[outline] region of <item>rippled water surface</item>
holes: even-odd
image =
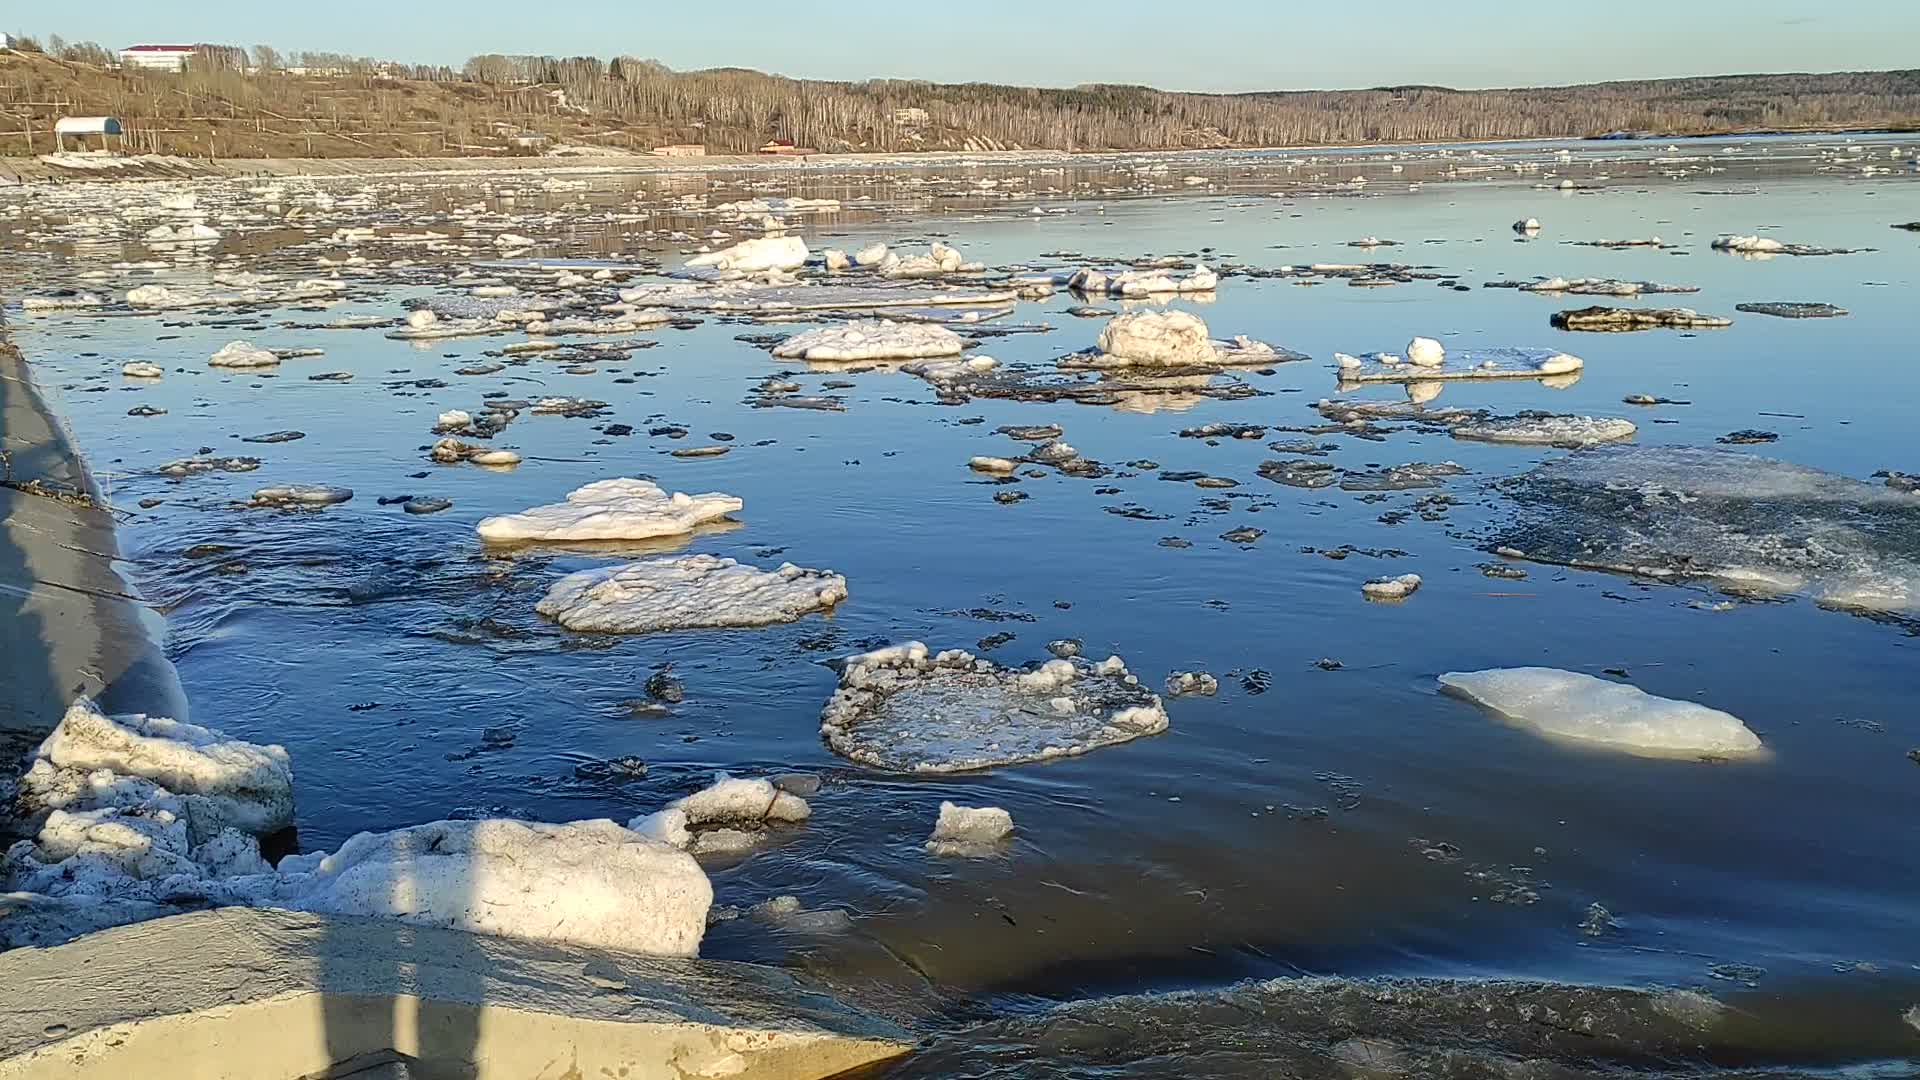
[[[767,192],[842,197],[847,212],[800,219],[812,248],[944,237],[990,267],[1072,268],[1088,258],[1175,254],[1252,267],[1391,260],[1440,275],[1377,288],[1229,274],[1210,303],[1181,300],[1220,336],[1247,334],[1313,357],[1245,376],[1257,396],[1090,405],[989,400],[943,405],[925,382],[900,372],[808,370],[735,337],[792,329],[708,316],[586,376],[539,358],[488,377],[454,375],[504,339],[394,342],[378,331],[297,328],[465,292],[444,263],[369,243],[345,298],[324,308],[13,316],[19,343],[111,489],[136,577],[165,615],[196,720],[292,751],[303,847],[446,816],[628,817],[699,785],[711,770],[822,772],[813,818],[745,860],[710,864],[720,903],[746,907],[779,893],[852,915],[851,930],[738,918],[709,932],[705,955],[802,964],[841,984],[929,990],[959,1015],[1013,1015],[987,1036],[1030,1069],[983,1075],[1263,1075],[1251,1063],[1294,1060],[1256,1039],[1246,1060],[1180,1059],[1218,1020],[1183,1012],[1168,1046],[1061,1039],[1062,1024],[1112,1031],[1129,1014],[1020,1020],[1050,1001],[1300,975],[1523,979],[1744,995],[1746,1013],[1776,1017],[1729,1043],[1662,1034],[1653,1049],[1593,1052],[1624,1067],[1785,1068],[1920,1056],[1920,1033],[1899,1015],[1920,1000],[1919,642],[1910,610],[1870,619],[1792,598],[1731,603],[1714,589],[1534,564],[1523,581],[1483,576],[1488,544],[1513,512],[1494,483],[1568,451],[1456,441],[1439,429],[1381,425],[1381,437],[1285,430],[1323,424],[1312,403],[1336,393],[1332,353],[1400,349],[1417,333],[1456,347],[1553,346],[1587,360],[1575,383],[1453,384],[1432,404],[1633,418],[1639,445],[1707,446],[1741,428],[1779,435],[1748,451],[1863,479],[1880,468],[1917,472],[1919,237],[1888,226],[1920,218],[1910,141],[1877,140],[1864,158],[1893,171],[1872,176],[1794,143],[1688,146],[1688,166],[1508,153],[1545,171],[1408,180],[1375,160],[1364,192],[1259,159],[1190,159],[1145,193],[1128,170],[1021,171],[1020,198],[934,194],[897,178],[754,175]],[[1075,759],[931,779],[874,774],[831,755],[817,733],[837,655],[906,638],[1025,664],[1062,637],[1120,656],[1150,684],[1179,669],[1217,674],[1217,697],[1169,699],[1170,731]],[[567,633],[533,614],[533,603],[562,572],[605,563],[607,552],[487,552],[472,525],[616,474],[744,498],[738,525],[686,538],[682,549],[842,572],[852,595],[834,614],[767,629],[608,636]],[[1567,748],[1436,693],[1437,673],[1517,664],[1604,673],[1741,716],[1772,753],[1744,762],[1664,761]],[[586,192],[544,192],[521,178],[381,195],[371,217],[420,216],[516,188],[542,255],[678,263],[683,249],[598,218],[607,207],[658,206],[691,178],[594,178]],[[1480,1012],[1458,1002],[1415,1022],[1305,1046],[1300,1075],[1562,1075],[1443,1068],[1425,1053],[1474,1036]],[[528,459],[509,473],[428,462],[435,415],[495,392],[593,396],[611,407],[599,420],[523,415],[498,439]],[[1432,489],[1376,493],[1280,486],[1255,473],[1273,442],[1308,439],[1344,470],[1451,459],[1467,470]],[[995,427],[1045,422],[1111,474],[1017,479],[1026,500],[1003,506],[967,458],[1019,452]],[[1090,344],[1099,327],[1064,290],[1005,319],[1050,330],[982,339],[975,352],[1037,364]],[[138,251],[25,243],[1,273],[10,291],[70,284],[121,291],[143,275],[77,276]],[[933,859],[921,847],[942,799],[1010,809],[1018,838],[991,859]],[[1575,335],[1548,328],[1555,310],[1614,302],[1727,314],[1728,329]],[[1532,295],[1482,284],[1554,274],[1687,283],[1700,292],[1625,300]],[[312,277],[326,242],[264,230],[221,249],[240,268]],[[357,497],[320,513],[240,509],[235,500],[276,481],[346,484]],[[209,370],[206,357],[231,339],[326,351],[263,373]],[[1718,234],[1754,234],[1859,253],[1755,260],[1708,250]],[[264,458],[259,472],[170,480],[152,470],[204,447]],[[779,371],[844,411],[750,407],[757,386]],[[1215,1000],[1290,1045],[1314,1008]],[[1833,302],[1846,318],[1789,321],[1734,311],[1739,302]],[[634,710],[648,676],[670,665],[687,697],[662,717]],[[1405,603],[1364,602],[1361,581],[1411,571],[1425,582]],[[1262,440],[1181,438],[1178,431],[1215,421],[1269,426]],[[451,498],[453,510],[419,518],[375,500],[413,493]],[[1486,1051],[1501,1060],[1581,1054],[1519,1038]],[[1570,242],[1656,236],[1672,248],[1611,250]],[[1163,469],[1234,479],[1226,490],[1161,479]],[[169,369],[151,385],[118,374],[134,358]],[[1845,1002],[1846,1023],[1800,1023],[1823,1003]],[[669,457],[730,434],[724,457]],[[212,269],[189,263],[155,280],[201,282]],[[238,439],[282,428],[306,438],[257,446]],[[650,766],[636,779],[604,763],[628,755]],[[1400,242],[1365,252],[1346,243],[1368,235]],[[1531,216],[1546,226],[1530,240],[1508,226]],[[1688,403],[1637,408],[1630,393]],[[471,255],[451,269],[498,273]]]

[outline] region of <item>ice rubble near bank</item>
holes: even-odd
[[[1169,722],[1160,698],[1143,687],[1118,656],[1098,663],[1058,657],[1030,670],[1007,669],[958,649],[932,654],[922,642],[908,642],[844,659],[837,689],[822,712],[821,734],[835,752],[862,764],[895,772],[946,773],[1074,756],[1164,731]]]
[[[958,356],[964,349],[964,340],[957,334],[941,326],[921,323],[897,323],[890,320],[869,320],[813,329],[791,336],[773,348],[775,358],[831,362],[875,360],[906,360]]]
[[[678,558],[655,559],[576,572],[557,581],[536,605],[536,611],[570,630],[627,633],[678,629],[763,626],[795,621],[812,612],[830,609],[848,596],[846,579],[840,575],[785,563],[772,572],[705,553]]]
[[[713,894],[705,874],[689,854],[604,820],[549,824],[501,820],[444,821],[383,833],[362,833],[335,852],[290,856],[274,869],[263,859],[258,838],[285,829],[293,820],[292,768],[283,747],[249,743],[197,725],[143,716],[109,717],[81,698],[40,746],[18,786],[15,815],[37,834],[10,847],[0,861],[0,885],[28,910],[52,918],[67,933],[205,904],[277,907],[321,913],[375,916],[494,935],[565,942],[667,956],[696,956]],[[11,915],[0,940],[15,942]],[[46,926],[28,926],[20,932],[45,934]]]
[[[1653,757],[1731,757],[1756,755],[1763,750],[1761,740],[1733,715],[1694,703],[1653,696],[1635,687],[1579,673],[1539,666],[1445,673],[1438,678],[1441,690],[1472,702],[1516,724],[1550,737]]]
[[[556,542],[610,540],[636,540],[683,534],[744,508],[742,499],[720,493],[688,494],[676,492],[669,495],[653,482],[631,478],[615,478],[590,483],[570,493],[564,502],[531,508],[523,512],[484,518],[476,527],[481,539],[494,542]]]
[[[766,778],[737,778],[720,771],[711,786],[672,802],[660,810],[634,818],[626,827],[634,833],[669,847],[699,854],[735,854],[756,846],[769,825],[803,823],[811,817],[811,807],[800,795],[784,790]]]

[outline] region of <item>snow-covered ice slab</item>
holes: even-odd
[[[1635,423],[1622,418],[1558,415],[1524,415],[1489,418],[1457,425],[1450,430],[1454,438],[1498,443],[1582,447],[1623,440],[1634,436],[1637,430]]]
[[[1306,359],[1302,355],[1242,336],[1227,340],[1212,339],[1205,321],[1188,311],[1132,311],[1113,317],[1101,330],[1094,348],[1061,358],[1060,366],[1065,369],[1217,368],[1223,366],[1260,366]]]
[[[778,236],[745,240],[724,249],[695,256],[686,261],[688,268],[711,268],[716,270],[752,273],[770,270],[792,270],[804,265],[810,256],[804,240],[795,236]]]
[[[1638,688],[1579,673],[1543,667],[1519,667],[1443,674],[1438,679],[1441,690],[1474,703],[1515,724],[1552,738],[1653,757],[1734,757],[1755,755],[1762,750],[1761,740],[1734,715],[1698,704],[1650,695]]]
[[[989,854],[1013,832],[1014,824],[1011,814],[1001,807],[962,807],[950,801],[942,801],[936,824],[924,848],[935,855],[966,857]]]
[[[1032,670],[1007,669],[957,649],[932,656],[923,643],[910,642],[845,659],[838,688],[822,713],[822,735],[835,752],[868,766],[897,772],[948,773],[1072,756],[1164,731],[1169,723],[1160,698],[1143,687],[1116,656],[1095,665],[1079,659],[1054,659]]]
[[[1197,265],[1192,272],[1183,276],[1166,269],[1132,270],[1111,273],[1089,268],[1079,270],[1067,279],[1067,287],[1082,294],[1124,297],[1146,297],[1172,294],[1215,291],[1219,282],[1219,275],[1204,265]]]
[[[1484,379],[1541,378],[1574,374],[1583,370],[1583,360],[1557,350],[1520,348],[1490,348],[1484,349],[1448,351],[1441,366],[1423,366],[1406,363],[1403,358],[1390,354],[1373,354],[1358,357],[1338,354],[1340,381],[1344,383],[1405,383],[1429,381]]]
[[[798,620],[810,612],[828,610],[847,597],[847,582],[841,575],[785,564],[771,572],[705,553],[678,558],[649,560],[576,572],[557,581],[536,605],[537,611],[570,630],[633,633],[679,629],[764,626]]]
[[[250,891],[255,905],[330,914],[373,916],[503,937],[563,942],[657,956],[694,957],[704,933],[713,890],[704,872],[689,854],[604,819],[555,824],[493,819],[437,822],[383,833],[362,833],[348,840],[336,853],[288,857],[275,875],[239,881],[235,888]]]
[[[1897,490],[1821,470],[1729,450],[1680,447],[1606,447],[1568,455],[1498,484],[1515,508],[1512,520],[1493,534],[1493,546],[1518,558],[1672,581],[1705,581],[1735,594],[1773,596],[1807,593],[1823,606],[1885,616],[1920,614],[1920,500]]]
[[[522,512],[485,518],[476,527],[481,539],[493,542],[554,542],[614,540],[638,540],[689,533],[700,525],[725,518],[745,505],[740,498],[719,493],[691,495],[677,492],[668,494],[651,481],[629,478],[616,478],[590,483],[570,493],[565,502],[537,507]]]
[[[886,319],[822,327],[796,334],[774,347],[773,354],[776,358],[816,361],[841,361],[919,359],[959,355],[964,350],[964,340],[952,331],[941,326],[922,323],[896,323]]]

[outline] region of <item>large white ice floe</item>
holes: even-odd
[[[1496,484],[1512,505],[1512,518],[1494,531],[1491,546],[1513,557],[1678,582],[1707,582],[1731,594],[1770,597],[1806,592],[1824,606],[1885,617],[1908,618],[1920,612],[1920,500],[1887,487],[1807,467],[1728,450],[1679,447],[1603,447],[1568,455]]]
[[[874,320],[822,327],[796,334],[775,346],[772,353],[777,358],[816,361],[848,361],[933,358],[959,355],[964,350],[964,341],[956,333],[941,326],[922,323],[897,323],[890,320]]]
[[[1001,807],[962,807],[948,800],[940,804],[938,819],[924,847],[931,853],[943,856],[976,856],[990,853],[1013,832],[1014,824],[1011,814]]]
[[[1542,378],[1577,374],[1583,369],[1583,361],[1578,357],[1550,349],[1493,348],[1445,352],[1439,364],[1416,364],[1397,354],[1377,353],[1357,356],[1341,353],[1334,354],[1339,367],[1338,377],[1343,383],[1386,382],[1402,383],[1447,380],[1519,378]]]
[[[660,956],[695,957],[712,901],[711,883],[691,855],[604,819],[552,824],[493,819],[437,822],[383,833],[363,833],[348,840],[336,853],[287,857],[275,876],[236,882],[256,905],[334,914],[382,917],[497,936],[554,941]]]
[[[1761,740],[1734,715],[1702,705],[1650,695],[1638,688],[1579,673],[1544,667],[1518,667],[1447,673],[1438,677],[1442,690],[1474,703],[1515,724],[1552,738],[1656,757],[1730,757],[1754,755],[1762,750]]]
[[[236,340],[226,344],[210,356],[209,366],[235,368],[254,368],[275,366],[281,362],[279,356],[271,350],[261,348],[246,340]]]
[[[1098,369],[1212,367],[1227,365],[1259,366],[1304,359],[1302,355],[1242,336],[1227,340],[1213,340],[1204,321],[1190,312],[1174,310],[1129,312],[1115,316],[1104,326],[1093,349],[1062,358],[1061,367]]]
[[[1096,664],[1079,659],[1054,659],[1030,670],[1007,669],[957,649],[932,655],[923,643],[909,642],[845,659],[837,689],[822,713],[822,735],[834,751],[859,763],[891,771],[934,773],[963,771],[1077,755],[1164,731],[1169,723],[1160,698],[1142,687],[1117,656]]]
[[[536,611],[571,630],[626,633],[710,627],[754,627],[794,621],[809,613],[829,609],[847,597],[847,579],[834,573],[784,564],[771,572],[706,553],[675,558],[654,559],[576,572],[557,581],[536,605]]]
[[[1478,419],[1453,427],[1450,432],[1455,438],[1500,443],[1581,447],[1623,440],[1634,436],[1637,430],[1635,423],[1622,418],[1558,415],[1524,415]]]
[[[690,268],[711,268],[716,270],[755,273],[770,270],[792,270],[804,265],[808,260],[809,252],[803,239],[796,236],[772,236],[745,240],[723,249],[698,255],[688,259],[686,265]]]
[[[771,824],[799,824],[811,817],[811,807],[801,796],[778,788],[765,778],[737,778],[720,771],[710,786],[674,801],[662,809],[633,819],[627,826],[635,832],[663,844],[701,854],[730,854],[753,847]]]
[[[677,492],[669,494],[651,481],[629,478],[616,478],[590,483],[570,493],[564,502],[536,507],[522,512],[485,518],[476,527],[481,539],[496,542],[544,542],[646,539],[688,533],[703,524],[716,521],[744,507],[742,499],[717,492],[693,495]]]

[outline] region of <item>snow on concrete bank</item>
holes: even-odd
[[[537,611],[571,630],[628,633],[694,628],[762,626],[795,621],[811,612],[829,609],[848,596],[846,578],[830,572],[803,568],[787,563],[770,572],[726,558],[703,554],[677,558],[655,559],[573,573],[556,582],[536,605]]]
[[[1653,757],[1736,756],[1754,755],[1762,750],[1761,740],[1732,714],[1690,702],[1657,697],[1634,687],[1579,673],[1543,667],[1520,667],[1444,674],[1438,678],[1443,691],[1475,703],[1516,724],[1550,737]]]
[[[896,323],[890,320],[874,320],[818,328],[797,334],[776,345],[772,353],[776,358],[815,361],[849,361],[934,358],[959,355],[964,350],[964,341],[954,332],[938,325],[915,323]]]
[[[955,772],[1077,755],[1164,731],[1169,723],[1160,698],[1142,687],[1117,656],[1096,664],[1078,659],[1053,659],[1031,670],[1007,669],[958,649],[931,655],[924,643],[910,642],[845,659],[838,688],[822,712],[822,735],[835,752],[868,766],[899,772]]]
[[[481,539],[496,542],[543,542],[644,539],[683,534],[741,509],[745,503],[739,498],[719,493],[692,494],[667,493],[651,481],[629,478],[614,478],[588,484],[570,493],[565,502],[537,507],[522,512],[485,518],[476,527]]]

